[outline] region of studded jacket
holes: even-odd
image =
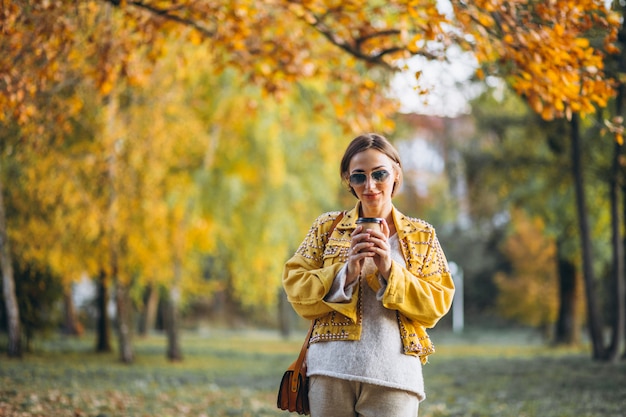
[[[450,309],[454,293],[454,285],[445,256],[436,237],[435,229],[423,220],[407,217],[393,207],[392,215],[406,267],[393,261],[387,285],[382,297],[383,307],[396,311],[400,334],[405,354],[419,356],[423,364],[427,362],[427,356],[436,351],[425,329],[433,327]],[[283,284],[289,301],[297,313],[305,319],[315,320],[311,343],[333,340],[359,340],[361,333],[361,292],[357,285],[349,302],[338,303],[325,301],[336,275],[346,262],[352,233],[356,226],[359,210],[359,202],[356,207],[346,213],[329,236],[330,228],[340,212],[329,212],[318,217],[292,258],[286,262],[283,275]],[[375,292],[382,288],[375,274],[366,277],[366,282]]]

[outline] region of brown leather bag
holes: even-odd
[[[277,408],[304,415],[310,414],[308,395],[309,383],[305,359],[314,325],[314,322],[312,322],[298,357],[287,369],[282,378],[279,388],[277,400]],[[343,211],[334,221],[328,233],[328,237],[344,215]]]
[[[288,368],[284,374],[280,384],[277,401],[277,405],[279,409],[286,410],[304,415],[309,415],[308,385],[309,381],[306,375],[306,367],[305,358],[313,326],[312,322],[310,328],[298,357]]]

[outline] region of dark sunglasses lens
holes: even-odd
[[[376,171],[371,174],[372,178],[377,182],[384,182],[389,176],[390,175],[388,171],[384,170],[379,170],[381,171]]]
[[[355,185],[361,185],[365,183],[366,181],[366,175],[361,173],[357,173],[355,174],[351,174],[349,178],[350,184]]]

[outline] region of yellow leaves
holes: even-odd
[[[105,2],[49,2],[44,14],[34,2],[30,10],[12,3],[9,45],[0,40],[0,72],[7,86],[0,96],[0,116],[15,110],[16,120],[35,135],[55,130],[67,147],[52,159],[28,154],[24,205],[52,211],[26,221],[20,243],[33,251],[28,255],[43,260],[55,242],[61,245],[49,262],[69,273],[85,267],[92,273],[98,268],[113,271],[109,257],[112,251],[118,251],[120,275],[170,284],[174,260],[183,264],[186,288],[197,288],[198,254],[217,251],[217,242],[230,242],[231,268],[248,304],[273,301],[283,258],[294,230],[282,230],[277,238],[272,227],[251,235],[244,234],[251,217],[261,225],[281,225],[290,209],[278,211],[271,203],[256,213],[251,212],[268,197],[263,191],[273,191],[272,204],[286,194],[296,196],[304,210],[319,210],[320,203],[336,192],[336,178],[327,179],[335,170],[341,131],[336,120],[352,132],[377,128],[390,129],[396,104],[385,96],[385,78],[343,53],[310,26],[323,17],[330,38],[347,47],[361,45],[358,51],[374,60],[384,50],[398,50],[380,61],[392,66],[408,52],[406,42],[414,43],[410,52],[415,54],[425,41],[443,35],[435,1],[415,2],[304,1],[299,4],[277,0],[270,2],[181,2],[161,1],[150,4],[196,23],[206,31],[180,31],[179,24],[138,9],[130,2],[115,8]],[[204,98],[186,101],[191,93],[175,87],[182,77],[197,90],[215,79],[213,57],[224,67],[235,67],[274,96],[242,98],[244,87],[229,91],[230,81],[224,77]],[[280,94],[308,111],[297,115],[282,108],[280,118],[253,130],[251,126],[261,108]],[[167,59],[182,52],[164,38],[177,32],[192,48],[204,42],[205,59],[191,58],[192,66]],[[194,176],[204,163],[211,179],[204,191],[210,201],[208,214],[198,209],[200,190]],[[309,96],[298,103],[289,91],[313,81],[318,84],[315,108],[309,108]],[[77,86],[75,92],[64,91],[44,106],[34,98],[67,85]],[[82,136],[74,137],[65,131],[69,116],[81,114]],[[320,190],[294,178],[297,170],[311,171],[307,183],[327,185]],[[337,112],[319,111],[319,103],[327,104],[327,96]],[[270,150],[250,161],[250,156],[265,146]],[[302,213],[293,221],[301,227],[302,216],[310,220],[310,212]],[[224,187],[219,199],[209,198],[222,183]],[[155,62],[159,77],[152,79],[150,70]],[[103,96],[107,97],[107,114],[101,113]],[[260,132],[259,143],[246,142]],[[285,146],[297,142],[304,150]],[[124,98],[123,111],[114,107]],[[37,117],[44,119],[39,125],[30,122]],[[212,150],[203,147],[208,143],[217,143]],[[33,21],[21,21],[20,13]],[[313,171],[322,163],[322,173]],[[272,118],[278,111],[264,114]]]
[[[386,66],[395,67],[401,59],[420,53],[427,40],[436,40],[445,44],[446,34],[442,26],[448,21],[438,11],[436,2],[432,0],[379,2],[339,1],[322,0],[295,2],[277,0],[260,4],[253,2],[202,2],[193,0],[185,2],[158,1],[150,4],[174,16],[173,20],[148,12],[137,13],[137,6],[131,3],[114,7],[108,4],[89,1],[72,8],[63,2],[50,2],[44,14],[37,8],[23,10],[11,3],[17,10],[9,16],[17,22],[12,41],[30,36],[26,23],[17,21],[20,13],[44,24],[30,43],[35,57],[54,56],[47,68],[30,61],[19,67],[26,70],[20,77],[24,82],[17,82],[20,91],[37,84],[37,91],[43,90],[48,79],[72,73],[72,77],[94,80],[99,96],[113,95],[118,85],[140,86],[145,82],[146,68],[163,58],[167,50],[163,43],[164,35],[180,33],[192,45],[203,43],[219,57],[221,68],[232,67],[242,70],[251,82],[261,86],[271,95],[282,96],[299,80],[323,75],[336,81],[349,82],[362,78],[357,59],[351,62],[340,55],[349,52],[360,59]],[[21,123],[27,123],[32,116],[22,112],[21,103],[7,103],[2,99],[0,106],[12,106]],[[383,85],[369,90],[384,97]],[[17,52],[5,55],[7,64],[11,64],[11,57],[21,54]],[[194,23],[185,30],[181,30],[183,20]],[[381,111],[376,111],[375,118],[382,119],[387,116]],[[334,65],[341,65],[342,71],[331,70]],[[64,28],[53,26],[57,22],[63,22]],[[345,51],[338,54],[337,45]],[[0,115],[11,114],[0,109]],[[50,38],[49,42],[41,42],[46,37]]]
[[[488,28],[494,25],[494,20],[490,15],[482,13],[478,15],[478,20],[479,24],[486,28]]]
[[[114,82],[111,80],[107,78],[100,83],[98,87],[99,93],[104,96],[105,96],[111,93],[114,87]]]
[[[563,102],[563,101],[556,99],[554,103],[554,106],[557,113],[561,113],[562,114],[565,109],[565,105]],[[546,117],[543,118],[546,119]]]
[[[561,37],[565,34],[565,30],[564,26],[559,23],[556,23],[553,28],[554,32],[555,32],[556,36]]]
[[[615,44],[610,42],[606,42],[604,46],[604,50],[605,50],[607,54],[614,54],[616,55],[620,53],[621,51]]]
[[[619,24],[614,15],[600,2],[549,2],[529,3],[522,1],[481,0],[470,4],[454,5],[458,17],[462,14],[472,16],[473,20],[459,18],[467,31],[475,36],[476,56],[480,63],[507,63],[505,68],[516,91],[528,100],[530,106],[544,118],[567,117],[575,110],[583,115],[595,112],[595,106],[603,107],[614,94],[612,82],[603,73],[603,53],[614,53],[616,48],[610,48],[605,51],[596,50],[588,39],[592,30],[601,31],[606,46],[614,42]],[[485,13],[498,19],[499,24],[495,27],[484,18]]]
[[[589,39],[585,38],[577,37],[579,38],[574,39],[574,43],[576,47],[584,50],[590,47]]]
[[[416,33],[412,37],[407,43],[408,50],[415,54],[419,53],[420,48],[422,47],[424,42],[425,38],[424,34],[420,33]]]
[[[211,236],[215,234],[216,228],[212,221],[206,218],[198,217],[193,223],[189,229],[188,233],[188,237],[190,244],[202,253],[209,253],[214,250],[217,242]]]

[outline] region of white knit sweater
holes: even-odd
[[[415,393],[421,400],[425,399],[421,362],[418,357],[404,354],[395,310],[389,310],[383,307],[380,298],[386,287],[386,282],[379,273],[379,280],[383,286],[378,297],[363,277],[360,283],[362,294],[362,330],[361,339],[356,341],[327,341],[311,344],[308,350],[307,358],[308,376],[321,375],[399,389]],[[350,301],[355,284],[344,291],[346,276],[344,267],[335,278],[331,292],[326,296],[327,301],[335,302]],[[406,265],[399,246],[397,235],[393,235],[389,240],[392,252],[392,259],[402,265]],[[375,265],[369,257],[364,269],[369,273],[375,271]]]

